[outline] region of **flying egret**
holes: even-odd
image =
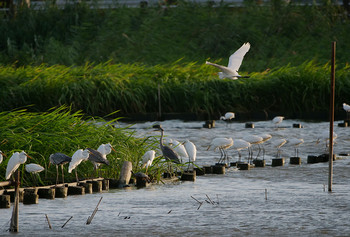
[[[226,114],[225,112],[225,115],[220,117],[220,120],[222,120],[226,122],[232,122],[232,119],[235,118],[235,113],[231,112],[227,112]]]
[[[277,116],[273,118],[272,121],[275,125],[275,127],[278,127],[278,123],[279,124],[283,121],[284,117],[282,116]]]
[[[58,183],[58,168],[59,164],[61,166],[62,176],[62,182],[64,185],[64,176],[63,165],[68,163],[71,162],[72,158],[71,157],[59,152],[53,154],[51,154],[49,158],[50,160],[49,166],[51,164],[56,165],[56,186]]]
[[[228,158],[226,150],[234,144],[234,142],[232,138],[214,138],[211,142],[207,149],[208,151],[212,146],[215,152],[216,149],[219,149],[221,153],[221,156],[219,160],[219,163],[223,162],[226,159],[228,162]]]
[[[13,154],[10,158],[7,165],[6,172],[6,177],[5,175],[6,180],[9,180],[12,174],[17,170],[20,165],[25,163],[27,161],[27,157],[32,158],[23,151],[21,152],[17,152],[13,153]]]
[[[184,146],[187,152],[189,159],[189,164],[187,169],[188,171],[191,163],[193,167],[194,166],[194,162],[196,159],[197,149],[194,143],[193,143],[187,139],[186,141],[185,139]]]
[[[220,69],[219,76],[220,79],[227,78],[235,80],[239,78],[248,78],[248,76],[242,76],[238,74],[238,71],[242,63],[244,57],[247,52],[249,51],[250,47],[250,43],[248,42],[242,45],[236,52],[229,57],[229,62],[227,67],[206,61],[206,65],[211,65]]]
[[[349,119],[350,109],[350,105],[349,105],[345,103],[343,103],[343,108],[346,112],[347,116],[347,119]]]
[[[285,143],[286,145],[287,140],[286,142],[286,139],[280,138],[282,139],[278,139],[276,140],[272,143],[275,148],[277,148],[277,151],[276,158],[280,157],[281,150],[280,149]]]
[[[45,168],[40,165],[32,163],[28,164],[25,165],[25,170],[29,173],[31,173],[31,175],[38,175],[39,177],[39,173],[44,170],[44,169]],[[36,187],[37,180],[36,182],[36,178],[34,178],[34,181]]]
[[[157,153],[153,150],[148,150],[150,151],[146,151],[144,155],[142,157],[142,168],[146,168],[146,174],[147,172],[147,168],[151,166],[155,157],[155,153]]]
[[[71,173],[74,168],[75,170],[76,180],[78,184],[79,182],[79,181],[77,173],[77,166],[83,161],[84,161],[88,160],[89,156],[89,151],[87,149],[83,150],[84,149],[79,149],[73,154],[71,162],[69,164],[68,173]]]
[[[110,165],[110,162],[98,151],[91,148],[87,148],[89,155],[88,159],[92,162],[94,166],[94,168],[95,172],[98,168],[98,173],[100,177],[100,167],[99,169],[100,164],[103,164]]]
[[[303,144],[304,142],[304,140],[302,139],[296,138],[292,138],[287,140],[287,145],[293,146],[295,151],[295,157],[298,157],[298,149],[299,145]]]
[[[245,149],[249,149],[248,150],[250,154],[249,148],[251,147],[251,144],[248,142],[242,139],[234,139],[233,142],[232,150],[233,149],[237,150],[239,158],[238,162],[240,163],[241,161],[241,155],[240,151]],[[249,155],[248,157],[248,163],[249,161]]]
[[[162,152],[163,157],[167,160],[169,160],[175,163],[179,164],[180,162],[179,156],[173,149],[168,146],[165,146],[163,143],[164,130],[161,125],[153,125],[153,129],[154,127],[156,130],[161,132],[160,143],[160,148]]]
[[[180,156],[181,162],[182,164],[182,158],[185,157],[183,158],[188,158],[188,155],[186,150],[183,144],[178,141],[174,139],[172,139],[173,147],[174,151]]]

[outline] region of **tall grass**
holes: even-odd
[[[339,64],[343,66],[349,61],[350,46],[347,42],[350,37],[350,27],[349,20],[341,7],[325,1],[323,5],[314,5],[298,6],[292,1],[288,4],[281,0],[275,0],[263,6],[257,4],[253,1],[246,1],[245,6],[232,8],[224,4],[217,8],[179,1],[177,8],[148,7],[144,8],[90,9],[86,4],[67,5],[63,10],[51,5],[44,10],[36,11],[29,9],[21,9],[14,18],[0,21],[0,64],[27,65],[55,64],[72,65],[84,65],[91,62],[102,63],[110,60],[116,64],[143,63],[149,65],[167,64],[182,58],[184,62],[203,62],[207,59],[218,60],[226,64],[230,54],[240,47],[242,43],[249,41],[253,45],[242,66],[242,70],[253,72],[283,66],[290,63],[294,66],[299,65],[305,61],[316,60],[317,63],[324,64],[330,60],[330,41],[337,41],[338,52],[337,56]]]
[[[102,175],[107,178],[118,178],[122,164],[125,160],[132,161],[134,171],[141,169],[140,162],[142,156],[146,150],[155,148],[155,137],[143,138],[136,138],[133,133],[129,131],[125,128],[121,128],[117,125],[118,119],[108,121],[98,118],[86,117],[80,112],[72,112],[70,108],[63,106],[58,108],[54,108],[46,112],[34,113],[36,112],[29,112],[24,109],[0,113],[0,149],[8,156],[0,166],[0,180],[4,180],[6,167],[8,161],[13,152],[23,150],[34,159],[27,159],[27,163],[36,163],[41,165],[46,168],[40,175],[43,184],[54,184],[56,175],[56,169],[53,165],[49,167],[49,157],[51,153],[61,152],[70,156],[78,149],[84,149],[88,147],[95,149],[102,143],[111,143],[117,152],[113,152],[107,157],[110,162],[110,166],[101,165]],[[80,178],[89,178],[94,176],[92,162],[88,161],[80,164],[78,168],[78,173]],[[24,186],[32,184],[33,180],[29,174],[24,170],[24,166],[21,166],[23,181]],[[75,181],[75,174],[67,174],[67,166],[65,169],[65,181]],[[158,169],[162,169],[159,165]]]
[[[162,113],[190,113],[207,116],[213,119],[230,110],[240,113],[244,113],[256,111],[271,113],[282,113],[291,118],[301,118],[314,113],[328,111],[330,67],[328,64],[320,65],[312,61],[296,66],[289,65],[263,72],[250,74],[251,78],[235,80],[218,80],[217,69],[204,64],[194,63],[184,63],[180,61],[172,64],[149,66],[134,64],[120,64],[116,65],[107,63],[95,65],[89,64],[80,67],[52,66],[30,66],[17,68],[11,67],[0,67],[0,97],[4,99],[0,106],[1,112],[24,106],[33,105],[28,108],[32,111],[45,111],[55,106],[68,105],[75,111],[80,110],[91,116],[103,116],[119,109],[121,116],[137,113],[158,113],[158,85],[160,85]],[[336,69],[336,111],[340,112],[342,103],[350,101],[350,93],[346,88],[350,87],[350,75],[349,66]]]

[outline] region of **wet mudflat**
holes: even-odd
[[[46,200],[41,198],[38,205],[20,205],[19,228],[19,236],[36,235],[48,235],[109,236],[113,235],[124,236],[138,235],[151,236],[299,236],[347,236],[350,230],[348,219],[350,211],[350,159],[344,156],[334,162],[333,193],[327,192],[328,176],[328,163],[307,164],[307,155],[319,155],[325,152],[325,142],[315,143],[320,134],[328,129],[330,123],[324,122],[319,123],[285,120],[280,126],[285,127],[276,129],[270,121],[254,122],[255,129],[245,129],[244,123],[234,122],[228,125],[223,122],[217,122],[214,129],[202,129],[203,122],[185,122],[176,120],[161,122],[166,136],[182,141],[189,138],[198,148],[196,165],[201,166],[214,164],[220,157],[220,152],[206,149],[212,139],[218,137],[244,138],[248,134],[258,135],[264,133],[272,134],[272,139],[264,144],[267,167],[244,171],[229,167],[224,175],[213,175],[197,176],[196,182],[178,182],[173,184],[155,185],[142,189],[111,190],[107,192],[68,197],[64,199]],[[286,145],[281,148],[281,155],[286,158],[286,165],[279,167],[270,167],[271,161],[276,155],[276,149],[272,145],[275,138],[303,138],[305,142],[299,148],[299,155],[302,159],[302,165],[289,165],[289,157],[294,155],[294,148]],[[335,124],[334,130],[338,135],[334,149],[335,154],[350,152],[350,128],[339,128]],[[133,124],[137,136],[160,135],[152,129],[153,122]],[[12,209],[0,209],[0,235],[11,235],[7,231]],[[85,224],[95,207],[101,196],[104,197],[90,226]],[[238,152],[229,148],[228,153],[232,162],[238,159]],[[301,123],[305,128],[292,128],[292,123]],[[48,228],[45,213],[50,219],[53,229]],[[246,150],[241,150],[242,158],[246,158],[248,153]],[[65,227],[60,228],[72,215],[73,217]],[[200,205],[193,197],[203,203]],[[256,147],[253,154],[257,153]]]

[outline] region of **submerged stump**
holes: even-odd
[[[66,198],[68,194],[68,187],[62,186],[64,187],[56,187],[55,190],[55,197],[58,198]]]
[[[85,195],[85,188],[81,186],[69,186],[68,189],[68,195]]]
[[[290,157],[290,164],[294,164],[299,165],[301,164],[301,158],[299,157]]]
[[[255,128],[254,123],[246,123],[245,126],[245,128],[254,128],[254,126]]]
[[[102,190],[104,190],[108,191],[109,189],[109,179],[103,179],[102,182]]]
[[[237,168],[240,170],[249,170],[250,168],[250,164],[248,163],[237,163]]]
[[[205,175],[205,169],[203,168],[195,167],[194,170],[196,173],[196,175],[200,176]]]
[[[91,183],[92,184],[92,188],[93,192],[102,192],[102,180],[94,180],[92,181],[87,181],[87,183]]]
[[[23,204],[38,204],[39,196],[36,192],[37,191],[33,191],[33,189],[26,189],[24,192],[23,200]]]
[[[10,195],[0,195],[0,208],[10,208],[11,206],[11,199]]]
[[[193,183],[196,179],[196,171],[194,170],[195,171],[191,171],[183,172],[181,176],[181,180],[184,181],[193,181]]]
[[[270,165],[274,167],[279,166],[283,166],[285,162],[285,159],[283,158],[274,158],[276,159],[272,159],[272,165]]]
[[[89,183],[81,182],[83,183],[79,183],[78,186],[84,187],[84,190],[85,194],[91,194],[93,193],[92,184],[93,183]]]
[[[254,163],[255,167],[265,167],[266,165],[266,161],[264,160],[259,159],[255,159],[254,161],[253,159],[253,165]]]
[[[205,174],[212,174],[213,172],[213,170],[212,166],[203,166],[203,168],[205,172]]]
[[[15,201],[15,190],[11,190],[11,191],[6,190],[4,193],[6,195],[10,195],[10,201],[13,202]],[[24,192],[24,190],[19,190],[19,202],[23,202]]]
[[[39,198],[51,199],[55,199],[55,189],[56,191],[55,187],[51,188],[39,188],[37,192],[37,193],[39,196]]]
[[[212,168],[212,173],[215,174],[225,174],[225,165],[215,164],[217,165],[213,165]]]

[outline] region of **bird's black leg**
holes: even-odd
[[[61,165],[62,177],[62,182],[64,185],[64,174],[63,165]]]
[[[56,165],[56,187],[58,183],[58,165]]]

